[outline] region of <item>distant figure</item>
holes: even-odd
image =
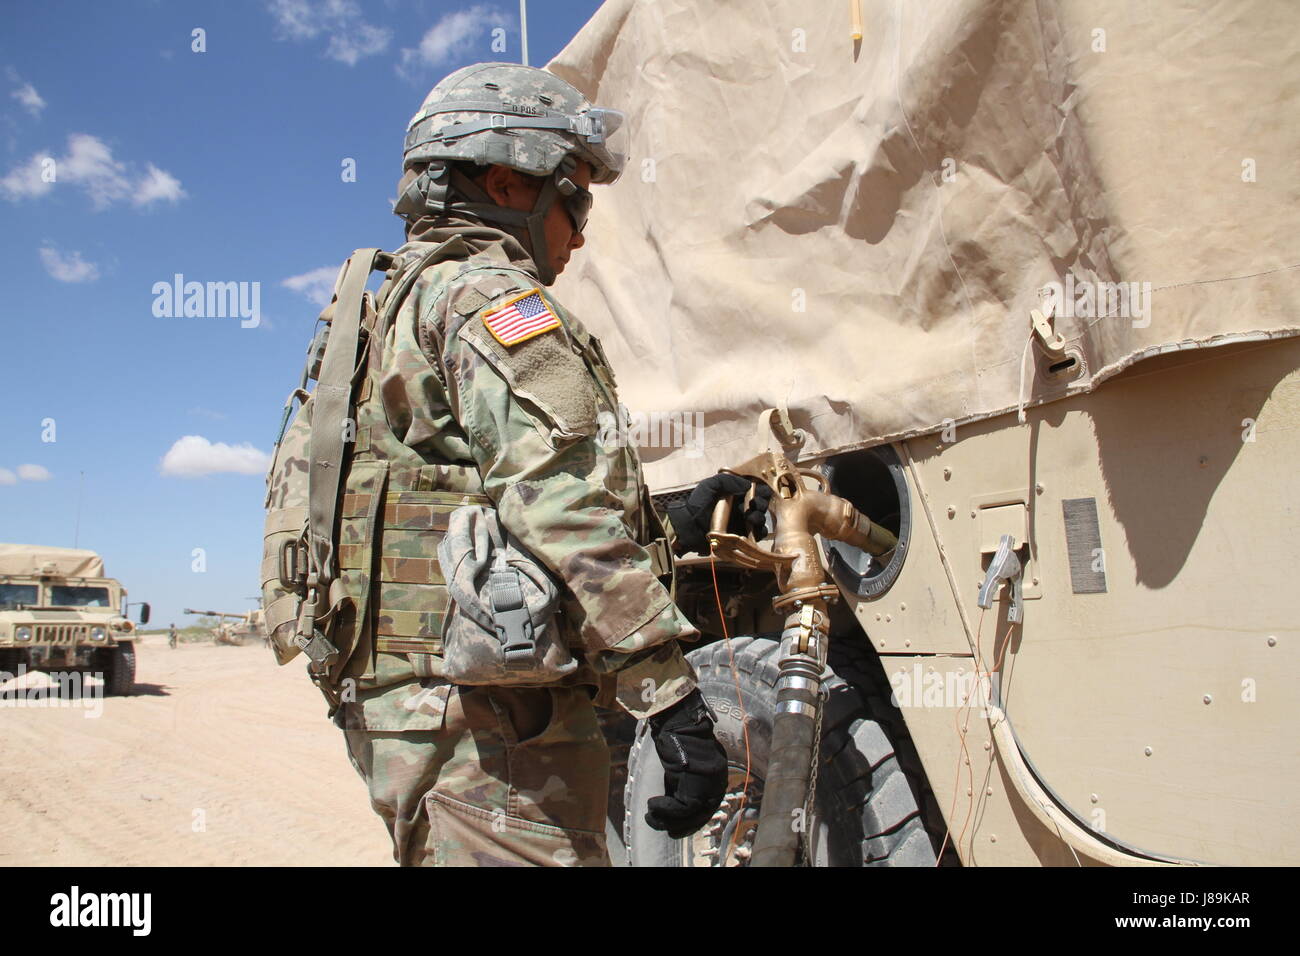
[[[178,633],[174,624],[170,624],[168,642],[170,648],[175,649],[178,641]]]

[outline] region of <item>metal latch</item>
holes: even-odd
[[[1010,595],[1010,605],[1007,612],[1007,623],[1021,622],[1023,595],[1022,596],[1023,566],[1014,549],[1015,541],[1011,535],[1003,535],[990,563],[985,579],[979,590],[978,606],[983,609],[990,609],[1001,580],[1009,581]]]
[[[1060,333],[1054,331],[1050,320],[1039,309],[1033,309],[1031,313],[1033,328],[1043,345],[1050,352],[1063,352],[1065,347],[1065,340]]]

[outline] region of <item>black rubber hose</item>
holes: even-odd
[[[809,783],[809,774],[813,751],[817,709],[821,706],[820,695],[812,690],[791,687],[778,679],[777,711],[773,724],[771,748],[751,866],[791,867],[797,859],[800,831],[806,831],[808,821],[802,819]],[[782,660],[780,676],[803,676],[808,673],[798,660]],[[781,702],[798,701],[813,709],[812,714],[781,710]]]

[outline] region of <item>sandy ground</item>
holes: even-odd
[[[365,787],[347,759],[341,732],[327,720],[325,702],[296,661],[280,669],[260,641],[241,647],[188,644],[169,650],[165,637],[149,636],[137,644],[136,697],[102,699],[90,707],[18,707],[0,700],[0,865],[392,865],[391,846],[382,821],[370,809]],[[47,684],[44,674],[30,674],[5,686]]]

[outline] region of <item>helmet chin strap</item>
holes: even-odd
[[[488,194],[469,178],[445,164],[434,162],[410,184],[394,206],[394,213],[409,218],[413,215],[458,213],[503,226],[506,231],[520,241],[532,257],[542,284],[549,286],[555,281],[556,276],[550,265],[549,250],[544,228],[544,220],[551,207],[561,194],[556,180],[567,172],[564,162],[546,179],[532,210],[526,212],[497,205]]]

